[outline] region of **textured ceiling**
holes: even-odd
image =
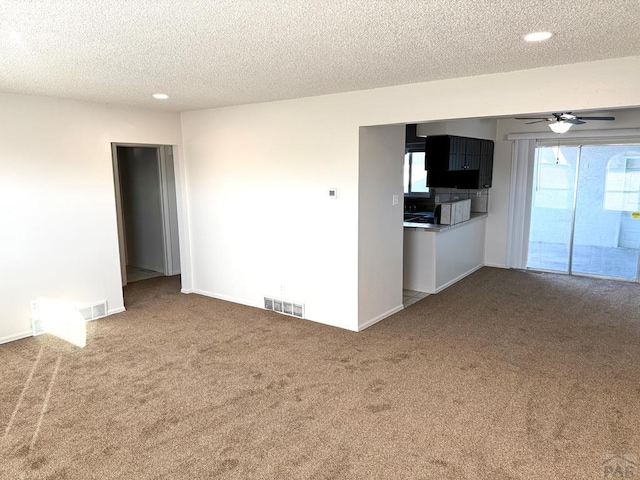
[[[320,0],[171,0],[0,0],[0,91],[44,95],[115,104],[152,107],[179,111],[275,100],[538,67],[636,55],[640,54],[640,0],[520,0]],[[544,29],[556,33],[550,41],[530,45],[521,40],[523,34]],[[172,98],[162,102],[150,98],[154,92],[166,92]]]

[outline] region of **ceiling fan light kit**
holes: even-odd
[[[559,134],[566,133],[574,125],[585,124],[587,120],[611,121],[615,120],[615,117],[609,116],[605,117],[587,116],[578,116],[574,115],[570,112],[564,113],[553,113],[549,116],[529,117],[516,117],[515,120],[532,120],[531,122],[527,122],[527,124],[532,124],[536,123],[547,122],[550,129],[554,132]]]
[[[571,128],[573,124],[568,122],[562,121],[555,121],[557,122],[549,123],[548,127],[555,133],[559,134],[566,133]]]

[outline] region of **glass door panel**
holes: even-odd
[[[536,147],[536,158],[533,177],[534,181],[532,199],[531,217],[527,268],[539,270],[559,271],[568,273],[570,269],[570,251],[578,150],[577,146],[544,147]]]
[[[637,279],[640,244],[640,145],[583,145],[580,150],[580,154],[571,268],[573,273],[632,279]]]

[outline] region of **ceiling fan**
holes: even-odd
[[[574,115],[570,112],[564,113],[553,113],[548,116],[528,117],[516,117],[516,120],[534,120],[526,123],[531,124],[543,122],[549,122],[549,128],[556,133],[566,133],[573,125],[584,124],[589,120],[613,121],[616,117],[608,116],[578,116]]]

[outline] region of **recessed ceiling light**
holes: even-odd
[[[547,40],[553,36],[553,33],[549,32],[542,31],[540,32],[536,32],[528,34],[524,36],[524,40],[528,42],[537,42]]]
[[[157,99],[162,100],[168,99],[170,97],[166,94],[162,93],[155,93],[157,94],[153,94],[153,98]]]

